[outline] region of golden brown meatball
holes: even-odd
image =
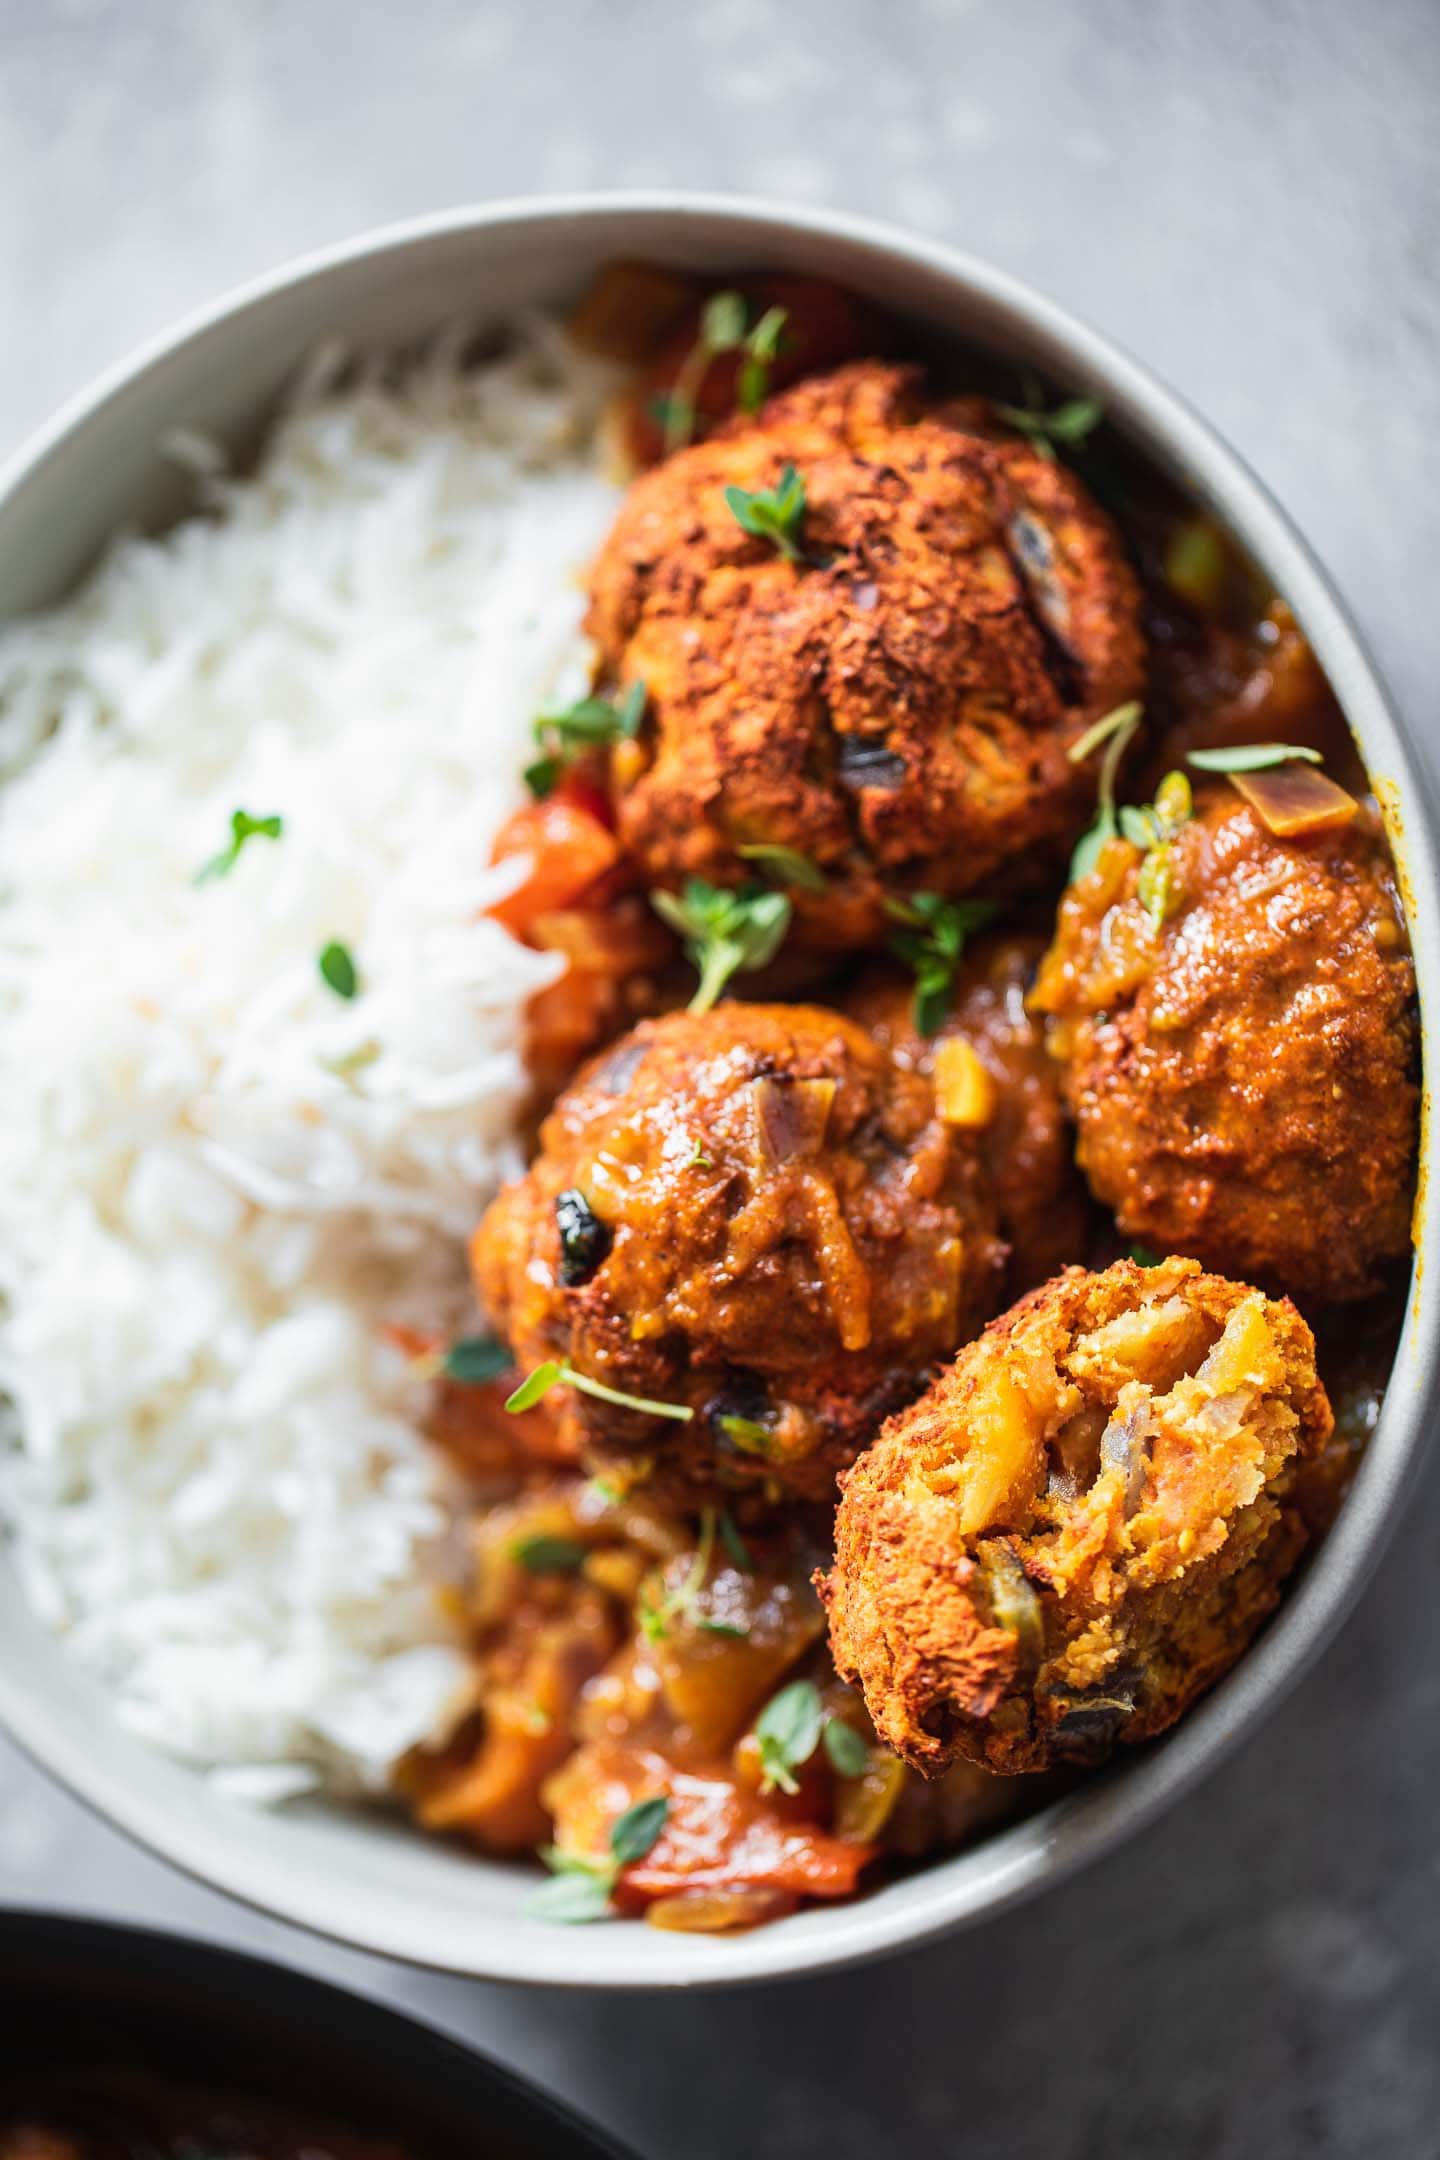
[[[1070,764],[1066,749],[1096,717],[1139,690],[1144,668],[1136,586],[1111,526],[1070,472],[1015,440],[986,439],[925,410],[916,369],[863,362],[796,386],[705,442],[676,455],[634,483],[594,568],[589,626],[609,677],[650,691],[643,739],[618,746],[612,766],[621,835],[654,882],[676,887],[689,874],[731,886],[757,874],[747,848],[780,846],[804,854],[829,880],[825,894],[794,893],[800,942],[833,951],[880,935],[886,889],[964,894],[997,874],[1040,876],[1084,819],[1093,781]],[[725,491],[773,489],[792,463],[806,490],[799,563],[742,530]]]
[[[879,1736],[915,1767],[933,1775],[960,1754],[1005,1773],[1101,1759],[1116,1741],[1136,1742],[1162,1731],[1232,1664],[1272,1605],[1306,1538],[1292,1495],[1296,1464],[1325,1444],[1332,1414],[1315,1372],[1313,1337],[1293,1306],[1172,1259],[1148,1270],[1125,1260],[1097,1275],[1073,1268],[996,1320],[915,1405],[896,1416],[843,1481],[833,1570],[824,1585],[837,1670],[859,1684]]]
[[[820,1499],[884,1415],[923,1386],[928,1364],[947,1353],[994,1309],[1003,1254],[972,1141],[939,1120],[929,1080],[901,1068],[855,1024],[819,1008],[726,1004],[705,1015],[678,1013],[643,1024],[585,1069],[549,1115],[529,1175],[494,1201],[473,1241],[478,1293],[523,1366],[558,1358],[612,1389],[690,1409],[690,1421],[667,1420],[573,1392],[566,1405],[593,1459],[655,1460],[693,1486],[761,1484]]]
[[[957,976],[949,1014],[933,1039],[921,1035],[915,1025],[913,987],[896,973],[871,974],[846,1001],[846,1010],[908,1069],[940,1077],[938,1095],[942,1116],[954,1111],[973,1129],[997,1207],[1001,1231],[1011,1249],[1005,1282],[1012,1297],[1040,1283],[1087,1252],[1090,1213],[1074,1163],[1074,1133],[1062,1100],[1058,1070],[1045,1048],[1040,1026],[1027,1009],[1026,996],[1046,944],[1039,935],[998,932],[978,940],[967,953]],[[979,1076],[957,1061],[955,1043],[968,1044],[979,1060]]]
[[[1302,840],[1278,840],[1229,788],[1218,789],[1172,843],[1173,901],[1158,928],[1136,895],[1142,855],[1125,841],[1111,842],[1093,871],[1068,892],[1030,1003],[1049,1018],[1048,1036],[1079,1131],[1079,1162],[1127,1237],[1317,1300],[1352,1300],[1376,1289],[1380,1264],[1408,1253],[1417,1141],[1418,1057],[1413,968],[1384,839],[1373,817]]]

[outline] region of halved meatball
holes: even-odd
[[[1148,1270],[1125,1260],[1096,1275],[1073,1268],[993,1322],[920,1400],[896,1416],[843,1480],[833,1568],[823,1588],[837,1669],[860,1686],[878,1735],[916,1768],[933,1775],[959,1755],[1006,1774],[1101,1759],[1116,1742],[1136,1743],[1165,1729],[1234,1662],[1269,1609],[1306,1539],[1293,1491],[1297,1465],[1321,1449],[1333,1424],[1308,1329],[1293,1306],[1174,1258]]]
[[[754,1485],[820,1499],[887,1413],[923,1387],[932,1361],[946,1355],[995,1309],[1004,1254],[974,1143],[938,1118],[931,1082],[903,1069],[853,1023],[820,1008],[726,1004],[703,1016],[680,1012],[643,1024],[585,1069],[548,1116],[529,1175],[494,1201],[473,1240],[478,1293],[523,1366],[558,1358],[613,1390],[689,1409],[685,1423],[569,1391],[566,1408],[591,1460],[655,1469],[690,1492]]]
[[[881,934],[886,892],[924,889],[957,896],[995,878],[1042,878],[1084,819],[1094,784],[1065,754],[1093,719],[1140,690],[1144,669],[1137,589],[1113,528],[1071,472],[1021,442],[972,433],[925,406],[919,370],[866,361],[803,383],[635,481],[593,570],[588,625],[611,681],[646,684],[649,716],[639,743],[620,744],[611,761],[621,835],[652,881],[674,888],[690,874],[730,886],[754,877],[766,858],[745,851],[781,847],[805,855],[828,880],[824,895],[796,891],[796,937],[813,949],[849,948]],[[805,487],[798,561],[741,528],[726,490],[772,490],[790,464]]]
[[[1063,901],[1056,935],[1030,1001],[1043,1016],[1079,1134],[1078,1157],[1093,1189],[1128,1238],[1319,1301],[1353,1300],[1377,1289],[1381,1265],[1408,1253],[1418,1137],[1418,1043],[1413,962],[1382,832],[1373,814],[1306,839],[1279,840],[1229,788],[1215,790],[1170,845],[1170,910],[1158,925],[1140,899],[1141,852],[1117,839]]]
[[[1058,1069],[1046,1051],[1040,1024],[1027,1009],[1026,997],[1046,943],[1041,936],[1000,931],[981,939],[967,953],[957,975],[948,1016],[932,1038],[921,1034],[915,1024],[913,987],[897,973],[870,972],[845,1001],[847,1011],[904,1066],[935,1078],[941,1114],[960,1117],[975,1137],[996,1201],[1002,1234],[1010,1247],[1006,1290],[1016,1296],[1087,1253],[1090,1211],[1074,1162],[1074,1133],[1062,1099]]]

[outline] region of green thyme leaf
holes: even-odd
[[[1106,844],[1119,835],[1114,807],[1102,806],[1094,822],[1074,848],[1068,872],[1068,879],[1071,884],[1077,883],[1093,870]]]
[[[541,1885],[526,1899],[524,1909],[528,1916],[558,1924],[583,1924],[608,1917],[611,1911],[610,1900],[613,1878],[568,1868]]]
[[[622,1867],[644,1858],[656,1843],[664,1828],[670,1805],[668,1797],[662,1795],[635,1802],[618,1817],[610,1831],[610,1850],[615,1861]]]
[[[651,906],[686,942],[687,955],[699,973],[700,981],[689,1009],[695,1013],[709,1010],[734,973],[761,970],[775,957],[788,929],[793,909],[787,896],[764,888],[746,888],[739,891],[715,887],[698,878],[688,879],[683,896],[655,890],[650,894]]]
[[[1150,809],[1125,805],[1120,807],[1118,814],[1121,834],[1133,845],[1144,850],[1157,844],[1161,836],[1157,821]]]
[[[844,1720],[832,1717],[826,1721],[823,1734],[823,1742],[827,1756],[837,1773],[843,1777],[854,1779],[864,1774],[869,1764],[869,1749],[860,1734]]]
[[[747,1639],[749,1634],[748,1627],[702,1617],[695,1624],[702,1631],[716,1636],[735,1639]]]
[[[1171,839],[1193,815],[1193,793],[1188,779],[1183,772],[1172,770],[1165,775],[1157,788],[1151,813],[1162,837]]]
[[[713,1160],[706,1150],[702,1142],[696,1140],[693,1151],[687,1162],[686,1167],[702,1168],[707,1169],[713,1167]]]
[[[1162,1264],[1162,1257],[1148,1246],[1137,1243],[1127,1247],[1126,1252],[1128,1258],[1137,1265],[1147,1268],[1155,1267]]]
[[[748,310],[742,296],[738,291],[726,290],[712,295],[706,303],[702,314],[701,338],[709,354],[716,354],[735,349],[745,337]]]
[[[522,776],[526,786],[534,799],[543,800],[553,792],[563,770],[563,763],[558,757],[543,757],[524,767]]]
[[[781,307],[771,307],[762,316],[744,340],[743,354],[737,380],[738,403],[742,412],[752,414],[758,410],[768,394],[771,368],[778,351],[789,311]]]
[[[504,1407],[507,1412],[517,1413],[527,1410],[540,1401],[549,1390],[564,1379],[565,1367],[558,1361],[546,1361],[534,1369],[517,1387],[506,1400]]]
[[[749,491],[733,486],[725,488],[725,502],[744,532],[771,543],[789,562],[800,563],[803,559],[799,538],[806,510],[805,483],[793,464],[787,462],[774,489]]]
[[[1168,842],[1151,848],[1141,864],[1136,887],[1136,895],[1153,928],[1158,931],[1174,909],[1177,897],[1176,884],[1170,846]]]
[[[589,1548],[581,1542],[550,1535],[538,1534],[516,1541],[508,1547],[508,1552],[527,1572],[538,1575],[575,1573],[582,1567],[589,1554]]]
[[[621,740],[633,740],[639,734],[648,702],[648,690],[642,679],[634,681],[619,701],[591,694],[563,710],[540,714],[532,725],[543,754],[523,771],[526,784],[537,800],[548,796],[570,765],[587,751]]]
[[[956,973],[970,934],[990,922],[998,911],[996,903],[982,898],[953,902],[935,893],[921,892],[904,897],[888,896],[884,908],[892,918],[905,926],[891,937],[891,949],[912,968],[915,978],[914,1024],[922,1035],[931,1036],[941,1027],[948,1012]]]
[[[790,1794],[800,1789],[792,1772],[809,1760],[820,1740],[824,1716],[818,1691],[812,1682],[802,1680],[793,1682],[773,1696],[762,1711],[754,1728],[759,1747],[763,1794],[777,1787]]]
[[[667,455],[686,445],[694,434],[700,392],[712,360],[719,354],[737,349],[745,337],[748,310],[742,295],[738,291],[726,290],[711,295],[703,307],[698,335],[680,367],[668,396],[663,402],[664,449]]]
[[[688,1423],[695,1414],[689,1406],[663,1402],[615,1390],[562,1362],[551,1360],[535,1368],[510,1395],[504,1406],[507,1411],[517,1413],[533,1407],[557,1384],[566,1384],[594,1398],[652,1415]]]
[[[353,956],[345,945],[333,941],[324,947],[318,957],[317,965],[322,978],[330,989],[339,997],[350,1001],[357,995],[360,987],[360,979]]]
[[[1103,407],[1093,398],[1070,399],[1051,411],[1044,410],[1042,388],[1033,379],[1026,384],[1027,403],[1023,406],[995,403],[994,410],[1009,425],[1027,436],[1034,448],[1044,457],[1054,460],[1056,443],[1072,448],[1081,446],[1104,417]]]
[[[1115,785],[1121,761],[1141,721],[1144,707],[1137,701],[1127,701],[1094,723],[1067,751],[1069,762],[1080,764],[1103,744],[1104,748],[1097,785],[1097,814],[1093,823],[1074,848],[1069,869],[1069,882],[1076,883],[1093,869],[1106,843],[1117,836],[1118,824],[1115,800]]]
[[[193,883],[198,885],[227,876],[237,862],[247,842],[256,836],[278,841],[283,836],[284,820],[278,813],[255,818],[241,808],[231,814],[231,840],[227,847],[207,860],[194,875]]]
[[[708,1579],[716,1531],[716,1512],[708,1506],[701,1510],[699,1539],[696,1551],[679,1584],[656,1604],[649,1603],[644,1597],[639,1601],[638,1614],[643,1634],[651,1641],[663,1640],[668,1633],[669,1622],[677,1617],[693,1623],[698,1622],[697,1600]]]
[[[772,874],[778,882],[812,893],[823,893],[829,890],[829,882],[824,872],[799,851],[779,843],[751,843],[738,846],[737,852],[743,859],[756,861],[767,874]]]
[[[1251,772],[1296,761],[1317,765],[1323,764],[1322,753],[1306,746],[1269,742],[1225,748],[1200,749],[1187,754],[1187,762],[1198,771],[1224,774]]]
[[[721,1541],[734,1566],[743,1574],[750,1575],[754,1573],[754,1563],[729,1509],[720,1509],[718,1517],[718,1529]]]
[[[1143,704],[1132,700],[1115,707],[1091,725],[1067,750],[1067,760],[1074,764],[1083,763],[1096,749],[1122,736],[1121,750],[1127,746],[1143,715]]]
[[[460,1338],[451,1344],[444,1357],[442,1370],[448,1378],[467,1384],[478,1385],[494,1379],[510,1365],[510,1358],[505,1346],[493,1337],[475,1336]]]
[[[733,1414],[721,1414],[715,1421],[720,1430],[742,1451],[765,1456],[773,1451],[774,1435],[770,1428],[760,1421]]]

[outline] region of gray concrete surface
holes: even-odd
[[[109,360],[183,310],[288,255],[394,216],[494,194],[649,183],[733,188],[853,206],[956,239],[1050,289],[1151,361],[1221,426],[1294,512],[1349,593],[1417,735],[1436,745],[1440,536],[1440,8],[1421,0],[708,0],[403,0],[0,0],[0,451]],[[1440,1766],[1440,1589],[1432,1476],[1345,1636],[1265,1731],[1182,1810],[1070,1888],[1000,1923],[878,1969],[741,1996],[621,2001],[453,1985],[336,1952],[241,1912],[129,1849],[0,1745],[0,1901],[104,1910],[251,1944],[418,2008],[552,2085],[659,2160],[1002,2156],[1403,2156],[1440,2153],[1440,1845],[1433,1795]]]

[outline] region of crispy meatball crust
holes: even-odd
[[[1046,944],[1042,935],[1001,931],[980,939],[968,950],[957,975],[950,1012],[933,1039],[921,1035],[915,1025],[913,985],[889,971],[868,973],[845,1001],[847,1011],[906,1067],[934,1076],[937,1047],[959,1038],[972,1046],[990,1083],[991,1094],[974,1133],[997,1205],[1001,1230],[1010,1248],[1005,1287],[1015,1297],[1088,1253],[1090,1221],[1085,1191],[1074,1165],[1074,1132],[1063,1100],[1058,1068],[1045,1049],[1041,1025],[1025,1002]]]
[[[1321,1449],[1333,1425],[1309,1330],[1293,1306],[1174,1258],[1148,1270],[1125,1260],[1098,1274],[1072,1268],[992,1322],[920,1400],[896,1416],[843,1480],[833,1569],[822,1587],[837,1670],[860,1686],[877,1732],[901,1757],[931,1775],[962,1755],[1004,1774],[1101,1759],[1116,1742],[1136,1743],[1165,1729],[1234,1662],[1267,1612],[1306,1539],[1292,1491],[1297,1463]]]
[[[542,1127],[540,1152],[526,1177],[494,1201],[473,1239],[477,1290],[523,1367],[557,1357],[613,1389],[693,1409],[690,1423],[662,1420],[571,1391],[567,1406],[592,1462],[651,1463],[669,1493],[755,1486],[820,1500],[885,1415],[924,1386],[929,1367],[995,1310],[1004,1254],[973,1141],[941,1123],[928,1079],[903,1069],[851,1022],[820,1008],[724,1004],[704,1016],[680,1012],[643,1024],[582,1071]],[[559,1220],[580,1193],[599,1228],[579,1266],[566,1261]]]
[[[885,890],[928,889],[958,896],[997,876],[1041,877],[1084,818],[1094,781],[1067,761],[1066,749],[1097,716],[1140,690],[1144,671],[1137,588],[1113,528],[1070,471],[1013,439],[986,438],[925,409],[918,370],[870,361],[807,381],[635,481],[593,569],[588,625],[611,680],[647,684],[650,710],[641,743],[619,745],[612,767],[621,835],[655,882],[676,887],[690,874],[732,886],[756,874],[746,846],[786,846],[820,866],[830,883],[824,896],[796,893],[798,938],[815,949],[848,948],[881,935]],[[724,491],[773,488],[792,462],[807,491],[800,565],[740,528]]]
[[[1157,931],[1136,896],[1141,855],[1125,841],[1111,842],[1094,870],[1067,893],[1031,1002],[1044,1016],[1079,1134],[1078,1157],[1091,1185],[1127,1237],[1320,1301],[1353,1300],[1377,1289],[1381,1263],[1408,1253],[1418,1134],[1418,1045],[1413,964],[1383,836],[1372,815],[1308,840],[1281,841],[1226,787],[1204,801],[1172,846],[1176,905]]]

